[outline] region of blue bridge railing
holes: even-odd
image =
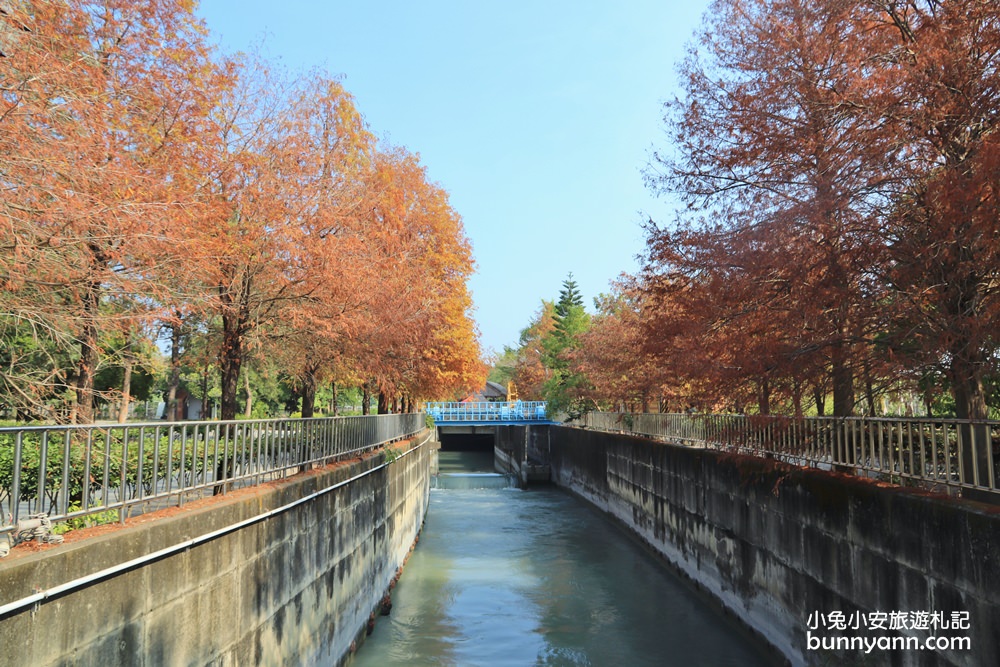
[[[425,410],[437,423],[459,422],[508,423],[540,421],[548,421],[546,413],[546,403],[542,401],[504,401],[502,402],[427,402]]]

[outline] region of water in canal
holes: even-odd
[[[372,635],[360,648],[352,665],[384,667],[390,665],[519,666],[539,665],[638,666],[697,665],[726,666],[771,665],[776,660],[615,525],[580,500],[553,487],[538,487],[525,491],[507,487],[502,476],[474,474],[492,470],[492,454],[442,451],[437,488],[433,488],[425,528],[394,592],[391,616],[380,618]]]

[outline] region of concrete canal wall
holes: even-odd
[[[553,481],[610,513],[787,656],[793,664],[1000,665],[1000,520],[996,508],[958,502],[817,471],[784,469],[768,461],[655,442],[635,437],[553,426],[549,435]],[[807,644],[808,623],[834,612],[865,614],[900,612],[968,613],[969,628],[932,631],[847,630],[840,632],[817,627],[812,636],[903,637],[969,637],[972,650],[933,650],[813,651]],[[525,442],[523,434],[511,432],[508,436]]]
[[[9,608],[0,618],[0,664],[15,665],[281,665],[342,664],[364,637],[370,614],[376,610],[420,530],[429,499],[430,445],[427,431],[410,442],[392,445],[395,452],[405,452],[389,464],[381,452],[336,467],[310,471],[289,479],[186,506],[183,511],[35,553],[13,555],[0,562],[0,604]],[[9,606],[42,590],[52,594],[43,601],[11,611]],[[75,580],[76,585],[61,593],[57,588]]]
[[[551,473],[548,463],[549,453],[549,429],[545,427],[517,426],[497,426],[494,451],[495,469],[515,475],[522,489],[534,483],[550,481]]]

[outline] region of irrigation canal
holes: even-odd
[[[381,618],[350,664],[364,667],[396,665],[514,666],[537,665],[753,666],[783,663],[608,519],[578,499],[553,487],[511,488],[503,476],[493,474],[493,453],[440,451],[440,467],[421,538],[393,594],[391,615]]]

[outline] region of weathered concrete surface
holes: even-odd
[[[29,595],[264,514],[349,479],[354,481],[209,541],[70,592],[25,611],[0,618],[0,663],[7,665],[284,665],[343,664],[355,640],[363,640],[370,613],[378,606],[420,530],[429,498],[430,449],[426,432],[411,442],[393,445],[407,453],[385,467],[381,452],[336,468],[317,470],[246,492],[237,492],[210,505],[0,563],[0,605]]]
[[[782,468],[767,461],[648,441],[640,438],[561,427],[551,427],[551,460],[554,480],[612,514],[778,648],[793,664],[1000,665],[1000,586],[996,584],[1000,563],[1000,516],[994,508],[947,500],[816,471]],[[970,612],[971,630],[937,631],[938,636],[970,636],[972,651],[943,652],[917,650],[832,653],[807,650],[806,628],[811,613],[851,612]],[[844,636],[866,636],[865,631],[847,631]],[[872,631],[867,636],[895,635],[887,631]],[[933,632],[909,632],[922,639]],[[814,634],[838,634],[819,629]]]
[[[497,469],[511,473],[518,478],[520,487],[524,488],[533,483],[546,483],[550,481],[551,473],[549,462],[549,429],[544,426],[528,426],[498,425],[496,429],[495,454],[495,465]]]

